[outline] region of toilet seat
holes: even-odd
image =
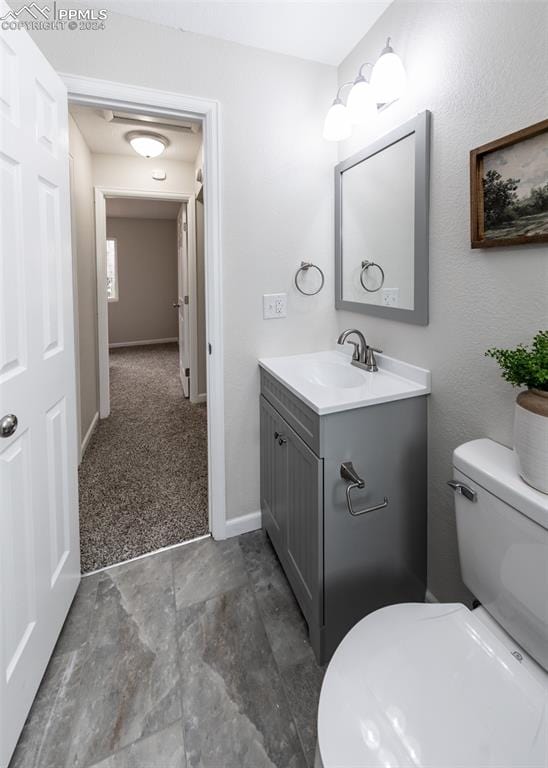
[[[504,768],[545,768],[548,763],[548,675],[506,636],[506,642],[472,611],[460,604],[401,604],[380,609],[360,621],[346,636],[335,653],[326,672],[320,698],[318,720],[318,747],[324,768],[420,768]]]

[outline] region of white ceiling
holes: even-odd
[[[111,198],[106,200],[106,213],[107,217],[115,217],[149,219],[176,219],[181,203],[177,201],[164,201],[151,199],[129,198]]]
[[[91,152],[99,154],[125,155],[134,157],[138,156],[124,137],[131,130],[149,130],[164,135],[171,143],[161,156],[161,159],[174,160],[186,162],[194,162],[201,145],[202,138],[201,133],[184,133],[176,129],[170,129],[161,125],[152,125],[147,129],[147,124],[142,122],[126,123],[107,122],[101,110],[83,106],[71,105],[69,109],[83,136]],[[170,119],[171,123],[177,122]]]
[[[232,0],[203,0],[199,2],[189,2],[177,0],[107,0],[91,2],[79,0],[88,7],[105,8],[114,12],[182,30],[224,39],[246,45],[334,65],[338,65],[361,39],[392,1],[360,0],[353,2],[341,2],[330,0],[300,2],[291,0],[262,2],[258,0],[239,2]]]

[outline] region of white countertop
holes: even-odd
[[[430,371],[395,359],[380,353],[376,354],[379,371],[370,373],[351,364],[351,354],[338,349],[313,353],[260,359],[259,365],[317,413],[321,415],[428,394],[431,390],[431,376]]]

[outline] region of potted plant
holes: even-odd
[[[522,344],[511,350],[495,348],[489,349],[485,354],[495,359],[502,369],[502,376],[514,386],[526,386],[527,389],[519,393],[516,402],[514,425],[514,449],[517,455],[520,467],[520,475],[529,485],[542,492],[548,494],[548,330],[538,332],[529,349]]]

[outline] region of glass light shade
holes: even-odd
[[[380,104],[388,104],[400,98],[405,89],[407,78],[405,69],[398,55],[389,47],[383,52],[375,64],[371,76],[371,85],[374,91],[376,101]]]
[[[140,135],[136,136],[132,136],[129,140],[132,147],[141,157],[150,158],[157,157],[163,153],[166,147],[166,142],[163,137],[151,135]]]
[[[377,105],[373,90],[371,86],[364,78],[355,82],[349,94],[346,106],[352,123],[355,124],[363,124],[372,122],[376,118],[377,112]]]
[[[324,124],[323,132],[323,136],[326,140],[333,141],[339,141],[348,138],[351,133],[352,124],[347,109],[343,103],[339,101],[335,101],[327,113]]]

